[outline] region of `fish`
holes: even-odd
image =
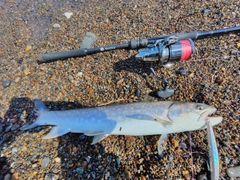
[[[55,138],[70,133],[83,133],[88,136],[93,136],[92,144],[98,143],[110,135],[123,135],[134,136],[157,135],[161,134],[165,136],[170,133],[174,133],[204,129],[206,128],[206,120],[211,121],[211,125],[217,125],[222,121],[222,117],[209,117],[216,111],[215,107],[200,103],[173,101],[136,102],[136,103],[118,104],[78,109],[57,111],[50,111],[40,99],[34,100],[37,118],[31,125],[22,125],[21,130],[28,130],[40,126],[50,125],[53,126],[51,130],[47,135],[43,137],[44,139]],[[161,140],[159,146],[163,144]]]
[[[207,127],[208,141],[209,155],[210,163],[211,179],[212,180],[218,180],[219,178],[220,169],[219,164],[219,157],[218,150],[215,137],[214,134],[213,128],[209,120],[207,120]]]

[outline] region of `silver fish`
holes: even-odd
[[[20,129],[27,130],[39,126],[48,125],[52,125],[54,126],[48,134],[44,137],[45,139],[54,138],[69,133],[83,133],[88,136],[94,136],[92,144],[99,142],[110,135],[127,135],[136,136],[151,135],[164,134],[188,131],[198,130],[206,128],[206,120],[210,120],[212,125],[218,124],[222,121],[222,117],[208,117],[217,110],[212,106],[199,103],[165,101],[151,102],[145,102],[125,104],[113,105],[90,108],[85,108],[73,110],[55,111],[49,111],[41,100],[34,100],[37,111],[37,118],[35,122],[28,126],[24,126]]]
[[[207,127],[208,141],[209,155],[210,163],[211,179],[212,180],[218,180],[219,178],[220,169],[219,164],[219,159],[218,150],[214,134],[213,130],[212,125],[211,125],[209,120],[207,120]]]

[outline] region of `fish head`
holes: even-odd
[[[173,122],[186,129],[193,130],[206,128],[206,122],[210,120],[211,125],[215,125],[219,124],[222,120],[222,117],[210,117],[210,115],[211,115],[217,111],[217,109],[213,106],[208,105],[201,103],[178,102],[172,105],[169,110],[168,116]]]

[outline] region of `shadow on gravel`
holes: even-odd
[[[120,60],[113,65],[113,67],[114,71],[119,72],[125,70],[123,71],[127,71],[135,73],[139,75],[144,79],[146,79],[146,87],[147,85],[150,89],[154,89],[154,87],[153,87],[148,79],[148,76],[152,73],[150,69],[150,63],[144,62],[145,61],[136,60],[135,56],[132,56],[124,60]],[[157,63],[153,63],[152,65],[155,70],[158,68],[159,68]],[[158,80],[159,86],[162,86],[162,81]],[[160,76],[162,79],[162,75],[160,74],[157,75]],[[153,76],[152,74],[152,78],[156,78]]]

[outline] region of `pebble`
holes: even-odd
[[[50,161],[48,157],[44,157],[44,159],[42,161],[41,167],[44,168],[46,168],[49,162]]]
[[[87,137],[83,134],[81,134],[79,137],[80,140],[83,140]]]
[[[18,60],[17,61],[18,64],[22,64],[23,60],[22,58]]]
[[[178,70],[176,70],[177,75],[178,74],[185,75],[187,74],[187,72],[186,68],[182,68]]]
[[[2,83],[3,87],[9,87],[11,83],[11,81],[9,80],[4,80]]]
[[[206,172],[205,174],[200,174],[197,179],[200,180],[208,180]]]
[[[12,124],[11,130],[13,131],[19,128],[21,126],[18,124],[14,124],[13,126]]]
[[[56,174],[52,173],[47,173],[45,176],[44,180],[57,180],[58,178],[58,176]]]
[[[12,148],[12,154],[16,153],[18,150],[17,148]]]
[[[4,180],[10,180],[11,179],[11,175],[10,174],[6,174],[4,178]]]
[[[136,89],[135,94],[135,96],[139,97],[141,92],[140,89]]]
[[[60,163],[61,162],[61,158],[57,157],[56,159],[55,157],[55,162]]]
[[[226,156],[225,157],[225,163],[228,164],[230,163],[230,159]]]
[[[118,156],[116,159],[116,164],[119,166],[121,162],[120,158]]]
[[[80,167],[76,169],[76,172],[79,174],[83,174],[84,171],[82,167]]]
[[[60,24],[57,24],[57,23],[52,26],[55,28],[59,28],[60,26]]]
[[[182,149],[187,149],[187,145],[185,143],[181,143],[179,144]]]
[[[67,17],[68,19],[74,14],[71,12],[65,12],[63,15]]]
[[[234,167],[228,168],[227,171],[228,176],[230,176],[232,178],[236,177],[240,177],[240,166],[236,166]]]
[[[223,80],[221,77],[216,77],[215,81],[218,85],[222,84]]]
[[[12,176],[11,180],[18,180],[19,178],[19,177],[18,173],[13,173]]]
[[[3,130],[3,125],[0,125],[0,134]]]
[[[202,9],[202,14],[205,16],[209,14],[210,10],[208,9],[204,9],[203,11]]]

